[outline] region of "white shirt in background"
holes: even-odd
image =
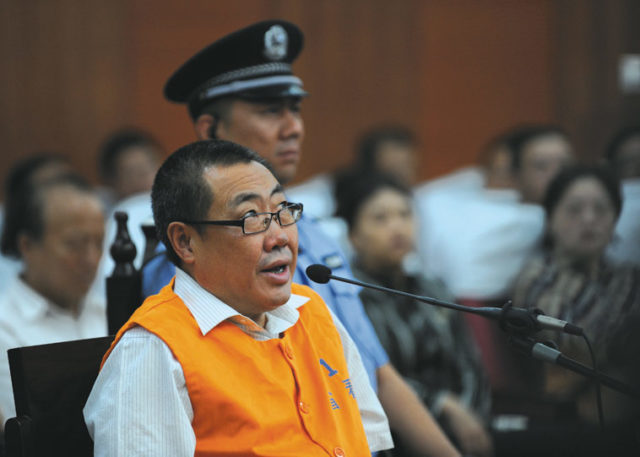
[[[10,284],[0,295],[0,416],[5,420],[16,415],[7,354],[8,349],[19,347],[106,336],[107,332],[107,323],[105,302],[87,298],[82,306],[80,315],[76,317],[70,312],[55,305],[23,282],[18,276],[14,276]]]
[[[623,203],[622,210],[615,229],[614,239],[609,248],[607,253],[615,262],[626,262],[640,265],[640,178],[622,180],[622,191]]]
[[[481,188],[477,191],[441,191],[422,194],[417,200],[418,212],[420,220],[419,241],[419,250],[426,274],[441,278],[455,297],[482,300],[508,298],[516,277],[528,258],[538,249],[544,231],[544,212],[540,206],[520,203],[518,192],[511,190],[490,190]]]

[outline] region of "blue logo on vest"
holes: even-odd
[[[331,368],[329,364],[323,359],[319,359],[320,364],[326,369],[327,369],[329,377],[331,377],[338,373],[338,371]]]

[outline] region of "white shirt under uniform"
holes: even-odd
[[[89,432],[95,443],[94,455],[98,457],[142,456],[193,457],[197,440],[192,427],[193,412],[181,366],[161,339],[141,327],[135,327],[124,334],[103,366],[84,409],[84,416]],[[307,297],[292,294],[288,302],[267,314],[266,328],[262,328],[221,301],[204,289],[184,271],[176,269],[174,291],[183,301],[195,319],[203,335],[227,319],[257,340],[273,339],[296,323],[299,317],[298,308],[308,301]],[[370,384],[355,345],[338,319],[331,314],[339,333],[369,446],[372,452],[393,447],[387,418]]]

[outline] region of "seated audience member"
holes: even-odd
[[[567,135],[559,126],[542,124],[540,125],[526,125],[515,129],[509,137],[508,142],[512,155],[511,165],[515,176],[516,186],[520,194],[522,202],[526,203],[541,204],[549,183],[560,170],[573,162],[573,155],[572,148]]]
[[[114,204],[133,195],[145,192],[150,192],[155,174],[160,164],[162,149],[157,141],[147,133],[137,129],[129,128],[114,132],[105,139],[100,148],[98,172],[105,187],[105,197],[109,209]]]
[[[419,251],[426,272],[442,279],[456,298],[487,301],[504,299],[509,296],[515,278],[527,259],[537,248],[543,229],[543,213],[539,205],[533,205],[530,197],[546,184],[551,172],[556,171],[572,156],[566,137],[556,127],[540,127],[514,128],[488,143],[483,152],[484,185],[476,189],[467,187],[459,189],[449,186],[422,187],[416,194],[418,213],[420,218]]]
[[[6,206],[6,218],[2,239],[2,253],[22,260],[22,269],[0,296],[0,415],[4,421],[15,414],[7,355],[10,348],[101,336],[107,334],[105,301],[95,302],[85,297],[94,277],[101,254],[104,230],[104,220],[101,202],[92,189],[83,179],[75,175],[65,174],[35,181],[33,176],[11,194]]]
[[[250,150],[230,142],[216,140],[193,143],[178,150],[161,166],[153,184],[152,201],[155,223],[170,259],[176,264],[176,278],[157,295],[149,297],[122,328],[103,361],[103,366],[84,411],[97,456],[134,455],[208,456],[223,455],[346,455],[363,456],[392,446],[387,420],[369,382],[355,345],[337,319],[312,289],[292,283],[298,250],[296,222],[301,218],[302,206],[287,201],[283,189],[264,160]]]
[[[640,126],[625,128],[614,136],[607,150],[606,157],[617,176],[621,179],[622,193],[624,204],[616,226],[614,238],[608,249],[608,254],[612,259],[622,262],[630,262],[640,266]]]
[[[352,248],[348,239],[347,228],[343,219],[335,217],[337,187],[340,183],[349,181],[351,175],[358,175],[364,172],[380,172],[395,176],[398,181],[405,183],[409,186],[414,183],[418,154],[418,144],[417,140],[411,131],[405,127],[390,125],[384,125],[372,128],[363,134],[357,142],[355,160],[346,168],[330,173],[323,173],[305,182],[287,189],[287,193],[292,199],[302,202],[305,206],[305,212],[316,219],[318,224],[328,236],[337,242],[348,259],[353,255]]]
[[[108,210],[105,231],[104,254],[99,267],[95,282],[91,290],[92,295],[105,296],[105,279],[112,274],[115,264],[110,254],[110,248],[116,236],[118,226],[113,215],[117,212],[124,212],[128,215],[127,225],[129,234],[136,248],[136,256],[133,264],[138,268],[142,267],[146,245],[146,238],[142,228],[142,224],[152,224],[152,215],[150,197],[151,188],[155,174],[159,166],[162,149],[158,142],[147,133],[136,129],[124,129],[114,133],[102,144],[99,165],[99,171],[107,190],[102,198],[110,203]]]
[[[458,312],[422,303],[411,299],[364,288],[359,292],[367,313],[392,363],[415,390],[453,440],[465,454],[481,456],[491,455],[491,438],[485,429],[484,418],[488,417],[490,406],[490,391],[476,351],[462,315]],[[410,190],[397,183],[392,177],[371,172],[357,176],[351,176],[348,183],[339,183],[337,215],[346,219],[355,256],[352,268],[355,276],[364,281],[407,292],[450,301],[454,299],[441,282],[434,279],[406,274],[403,268],[404,258],[413,250],[415,238],[414,216]],[[414,455],[406,450],[394,449],[393,456]],[[400,441],[396,448],[402,448]]]
[[[341,175],[353,173],[372,172],[376,171],[389,174],[410,187],[414,182],[418,156],[418,143],[413,133],[405,127],[388,125],[372,128],[361,136],[356,147],[356,156],[354,161],[348,168],[329,174],[321,174],[303,183],[290,187],[287,191],[291,197],[300,201],[305,205],[305,212],[316,218],[322,219],[331,218],[336,212],[336,181],[346,181]]]
[[[551,182],[543,202],[547,220],[545,251],[529,261],[519,276],[514,293],[514,305],[539,309],[548,315],[568,321],[583,328],[595,351],[598,369],[633,386],[640,386],[640,270],[635,266],[611,264],[605,256],[605,251],[612,238],[616,221],[623,205],[617,180],[606,169],[581,166],[564,170]],[[552,398],[575,402],[579,418],[586,422],[597,422],[596,403],[591,381],[554,365],[545,365],[543,392]],[[627,422],[640,414],[638,401],[603,387],[604,415],[608,425]],[[584,340],[562,333],[549,334],[564,354],[590,367],[591,361]]]
[[[487,145],[481,154],[484,178],[481,187],[464,186],[458,189],[449,185],[422,188],[416,195],[420,229],[418,247],[425,272],[441,279],[459,302],[470,305],[502,306],[511,295],[515,279],[529,257],[538,250],[543,233],[544,215],[542,208],[533,202],[540,189],[545,187],[550,176],[571,159],[571,150],[566,136],[556,126],[525,126],[514,128],[498,136]],[[491,323],[476,316],[466,316],[482,355],[484,367],[489,376],[494,397],[494,413],[524,413],[520,401],[527,402],[530,362],[517,356],[508,348],[506,337]]]
[[[20,191],[23,185],[28,182],[37,182],[48,178],[57,174],[69,172],[69,165],[66,158],[62,156],[50,153],[40,153],[17,162],[11,169],[5,181],[5,199],[10,200],[12,195]],[[22,265],[20,260],[11,256],[0,255],[0,290],[3,290],[16,273],[18,273]],[[3,205],[0,208],[0,233],[4,224],[5,214],[5,209]]]

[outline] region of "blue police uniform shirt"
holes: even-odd
[[[353,277],[347,261],[337,244],[322,232],[313,221],[303,215],[298,223],[299,249],[296,269],[293,282],[310,286],[320,295],[345,327],[357,346],[372,386],[377,391],[376,369],[388,362],[388,357],[380,342],[359,298],[359,287],[336,281],[330,281],[326,284],[314,283],[307,278],[305,271],[308,266],[317,263],[330,267],[335,275],[349,278]],[[170,281],[175,273],[175,268],[165,255],[157,255],[143,267],[142,289],[143,297],[155,294]],[[155,251],[159,254],[165,250],[164,244],[160,243]]]

